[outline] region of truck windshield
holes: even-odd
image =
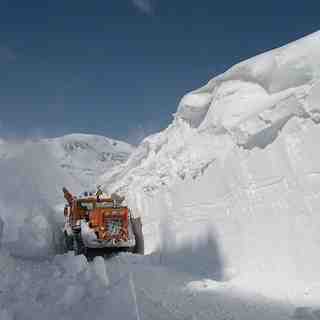
[[[113,206],[113,202],[97,202],[96,204],[96,208],[112,208]]]
[[[93,203],[89,202],[88,202],[80,201],[82,202],[78,202],[79,207],[86,210],[93,210]]]

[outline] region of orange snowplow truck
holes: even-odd
[[[64,197],[67,203],[64,209],[65,224],[64,229],[65,242],[67,250],[72,250],[77,254],[83,254],[88,255],[90,251],[99,249],[110,252],[123,251],[127,251],[140,254],[144,254],[144,240],[142,230],[141,218],[134,218],[129,208],[122,205],[125,198],[113,193],[110,197],[106,197],[100,189],[95,194],[86,192],[80,197],[75,197],[65,188],[63,188]]]

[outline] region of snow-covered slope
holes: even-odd
[[[318,147],[320,95],[320,32],[288,45],[241,63],[208,83],[205,87],[188,94],[182,99],[173,122],[166,130],[145,139],[128,160],[112,168],[108,167],[100,179],[110,193],[115,190],[125,194],[134,213],[143,217],[145,241],[149,255],[143,257],[123,254],[105,261],[99,257],[89,264],[82,256],[74,257],[71,253],[53,256],[59,243],[53,226],[57,226],[62,212],[56,213],[52,205],[58,202],[61,184],[67,185],[76,192],[80,182],[74,179],[80,174],[85,182],[104,170],[92,149],[72,137],[18,147],[4,148],[0,143],[0,175],[2,179],[0,186],[0,288],[0,320],[75,319],[176,319],[182,320],[241,319],[245,320],[268,319],[319,319],[320,278],[317,271],[320,266],[319,250],[320,204],[320,152]],[[96,171],[89,173],[87,164],[94,161]]]
[[[320,31],[295,42],[240,63],[221,75],[213,79],[204,87],[187,94],[181,101],[173,122],[166,130],[145,139],[124,166],[106,174],[101,178],[110,188],[127,194],[130,205],[143,215],[145,226],[145,232],[148,238],[147,245],[150,251],[159,246],[180,247],[188,237],[194,241],[205,232],[213,233],[221,251],[224,277],[239,281],[243,279],[254,286],[271,287],[271,291],[294,295],[301,288],[317,287],[320,280],[317,271],[320,267],[319,245],[320,169],[320,154],[318,141],[320,134]],[[284,284],[279,286],[279,278]]]
[[[20,143],[5,142],[4,139],[0,145],[0,159],[12,158],[18,155],[23,156],[23,152],[31,148],[45,148],[52,158],[54,162],[68,174],[73,176],[86,187],[90,184],[95,184],[98,176],[114,167],[119,165],[125,162],[134,149],[134,147],[124,142],[108,138],[103,136],[83,134],[71,134],[65,136],[49,139],[44,139],[34,142],[31,141]]]
[[[132,146],[124,142],[96,135],[74,134],[58,138],[45,140],[44,142],[50,145],[53,155],[57,158],[57,163],[69,173],[84,182],[94,184],[98,176],[114,167],[119,165],[125,162],[134,149]]]

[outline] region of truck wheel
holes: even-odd
[[[86,249],[82,240],[80,232],[76,232],[74,237],[73,244],[73,248],[75,255],[79,255],[83,254],[86,255]]]
[[[132,225],[132,229],[135,237],[135,241],[136,243],[132,251],[132,253],[139,254],[144,254],[144,238],[142,230],[142,224],[140,216],[139,218],[131,218]]]
[[[65,250],[68,251],[72,251],[74,249],[73,238],[72,236],[68,236],[66,232],[64,232],[64,238]]]

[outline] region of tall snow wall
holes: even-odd
[[[56,247],[59,243],[58,235],[62,232],[57,229],[63,225],[63,215],[59,212],[55,212],[54,207],[62,202],[61,189],[61,185],[67,185],[79,192],[78,183],[70,176],[63,173],[58,164],[53,161],[49,148],[45,144],[35,143],[36,144],[20,145],[23,151],[15,156],[0,161],[0,174],[1,178],[0,189],[0,218],[3,223],[1,228],[0,222],[0,237],[2,235],[2,245],[8,249],[13,255],[24,257],[34,258],[45,257],[56,252]]]
[[[181,101],[173,123],[164,131],[145,139],[123,168],[101,178],[111,188],[126,193],[130,205],[143,216],[147,247],[151,251],[171,241],[171,249],[185,241],[195,242],[210,229],[214,234],[223,258],[223,271],[227,277],[238,278],[257,275],[256,279],[270,283],[268,275],[293,282],[309,283],[320,280],[317,270],[320,266],[320,238],[319,234],[320,220],[320,153],[318,140],[320,136],[320,31],[293,43],[240,63],[221,75],[213,79],[204,87],[187,94]],[[163,221],[169,226],[163,227]]]

